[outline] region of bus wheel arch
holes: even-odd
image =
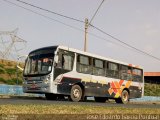
[[[83,98],[84,94],[84,87],[81,83],[77,83],[73,85],[72,84],[70,95],[70,99],[71,101],[78,102]]]
[[[122,91],[122,93],[125,89],[128,93],[130,97],[130,92],[128,88],[124,88]]]

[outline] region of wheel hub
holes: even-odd
[[[124,94],[123,95],[123,99],[122,97],[123,101],[127,101],[128,99],[128,94],[126,93]]]
[[[80,91],[78,89],[74,89],[73,91],[73,95],[75,98],[79,98],[80,96]]]

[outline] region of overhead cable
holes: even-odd
[[[125,42],[124,42],[121,40],[117,38],[106,32],[99,28],[92,25],[91,24],[92,27],[106,35],[119,42],[129,47],[130,48],[131,48],[143,54],[151,57],[159,61],[160,61],[160,58],[157,57],[152,55],[153,54],[150,54],[135,47]]]
[[[98,12],[100,8],[104,2],[106,0],[102,0],[102,1],[98,7],[96,11],[90,21],[88,25],[90,25],[94,18]]]
[[[66,26],[79,31],[84,32],[84,30],[74,26],[68,24],[60,21],[52,18],[48,16],[42,14],[34,11],[30,9],[24,7],[15,3],[11,2],[7,0],[2,0],[10,4],[21,8],[26,10],[30,12],[38,15],[43,17],[47,19],[58,23]],[[114,44],[118,44],[110,40],[104,38],[93,33],[89,32],[88,32],[90,35],[102,40],[104,40]],[[119,43],[118,45],[120,45]]]
[[[124,42],[121,40],[106,32],[101,29],[90,24],[90,26],[94,28],[100,32],[106,35],[119,42],[130,48],[131,48],[137,51],[142,54],[149,56],[159,61],[160,61],[160,58],[157,57],[152,55],[153,54],[150,54],[131,45],[125,42]],[[14,3],[7,0],[2,0],[16,6],[20,7],[31,12],[44,17],[48,19],[52,20],[59,23],[72,28],[77,30],[82,31],[84,32],[85,31],[81,29],[70,25],[60,21],[47,16],[40,13],[36,12],[32,10],[19,5]],[[25,4],[28,4],[29,5],[37,8],[43,10],[56,14],[69,19],[75,20],[79,22],[84,23],[83,21],[70,17],[57,13],[54,12],[43,8],[41,8],[31,4],[31,5],[28,3],[24,2],[20,0],[15,0],[21,2]],[[92,33],[90,33],[91,35],[96,37],[102,39],[102,38]],[[100,5],[99,7],[100,9],[100,7],[104,0],[103,0]],[[104,39],[110,42],[112,42],[106,39]]]
[[[76,18],[71,17],[61,14],[58,13],[44,8],[31,4],[30,3],[19,0],[15,0],[21,3],[25,4],[38,9],[51,13],[65,18],[73,20],[78,22],[85,23],[84,21],[76,19]]]

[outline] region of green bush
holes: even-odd
[[[11,85],[15,85],[16,83],[12,80],[10,79],[6,81],[6,84]]]
[[[6,83],[6,80],[0,77],[0,82]]]
[[[145,83],[144,90],[144,95],[147,96],[160,96],[160,84],[153,84]]]
[[[0,74],[5,74],[5,70],[1,68],[0,69]]]
[[[7,68],[6,71],[7,74],[12,75],[16,74],[16,69],[14,68]]]
[[[22,80],[14,78],[12,79],[6,80],[6,84],[12,85],[16,85],[18,82],[18,85],[22,85]]]
[[[4,65],[2,64],[0,64],[0,68],[4,68]]]

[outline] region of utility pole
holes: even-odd
[[[87,41],[88,43],[87,39],[88,29],[90,25],[91,27],[91,23],[95,17],[98,12],[98,11],[102,5],[104,1],[105,0],[102,0],[102,1],[98,7],[96,11],[90,21],[90,23],[86,17],[85,22],[85,37],[84,48],[84,52],[88,51],[87,50]]]
[[[85,22],[85,37],[84,48],[84,52],[88,51],[87,50],[87,38],[88,30],[89,22],[88,24],[88,19],[86,17]]]

